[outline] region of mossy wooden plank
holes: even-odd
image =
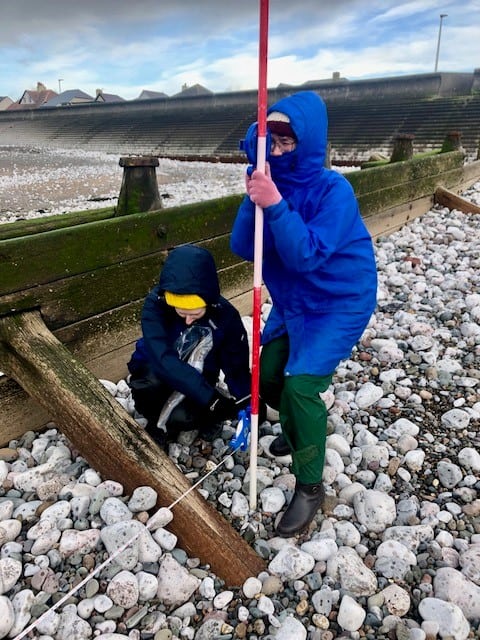
[[[52,330],[145,297],[149,290],[157,281],[162,259],[167,254],[155,254],[146,257],[101,268],[86,274],[81,274],[0,297],[0,316],[7,315],[11,312],[37,308],[41,308],[42,314],[46,323]],[[228,291],[244,280],[245,272],[249,273],[251,266],[246,263],[240,263],[233,267],[225,270],[220,268],[219,274],[222,290]],[[232,255],[232,261],[236,259]]]
[[[195,242],[229,232],[240,201],[240,197],[232,196],[191,205],[154,212],[137,214],[115,218],[19,238],[5,240],[0,243],[0,254],[2,261],[2,271],[1,294],[17,291],[35,284],[45,284],[68,276],[85,273],[126,260],[132,259],[187,242]]]
[[[144,298],[125,305],[57,329],[53,333],[71,352],[74,356],[83,362],[87,363],[106,353],[110,353],[122,348],[125,344],[130,344],[140,337],[141,331],[141,314]]]
[[[114,209],[110,207],[102,209],[82,211],[57,215],[44,216],[29,220],[21,220],[11,223],[0,224],[0,240],[23,237],[57,229],[80,225],[114,217]]]
[[[2,292],[6,293],[20,290],[36,284],[43,284],[71,275],[88,272],[100,267],[165,249],[187,241],[191,242],[229,232],[242,196],[232,196],[206,202],[149,213],[137,214],[114,219],[108,214],[107,218],[73,226],[73,219],[63,228],[62,216],[57,216],[58,228],[52,229],[53,220],[48,221],[47,231],[30,235],[2,240],[0,244],[0,253],[2,260]],[[463,156],[459,151],[347,174],[361,203],[362,214],[366,215],[405,200],[425,195],[427,189],[434,190],[439,183],[451,188],[461,180],[461,163]]]
[[[387,236],[400,228],[414,219],[425,214],[430,210],[434,203],[433,195],[431,195],[406,203],[388,209],[374,215],[369,216],[365,218],[366,225],[370,233],[374,239],[378,238],[382,236]]]
[[[60,279],[53,282],[32,287],[0,297],[0,317],[12,312],[23,311],[29,309],[40,308],[47,324],[52,329],[58,328],[79,320],[128,303],[132,300],[144,297],[156,280],[162,255],[155,254],[144,258],[97,269],[88,273]]]
[[[460,168],[439,174],[435,174],[402,183],[393,183],[389,186],[357,196],[361,212],[364,217],[379,213],[389,208],[403,203],[407,203],[421,197],[432,195],[436,188],[440,185],[450,186],[458,183],[461,179],[462,169]]]
[[[54,335],[67,348],[74,358],[80,361],[98,378],[105,378],[116,382],[128,374],[127,363],[133,351],[135,342],[141,334],[140,319],[143,300],[138,300],[113,310],[86,319],[55,331]],[[13,438],[17,438],[28,430],[40,431],[53,416],[31,399],[14,380],[4,377],[0,381],[0,446],[7,444]]]
[[[43,313],[48,315],[51,326],[58,327],[69,323],[66,319],[74,317],[74,321],[126,304],[131,301],[143,298],[157,281],[163,263],[168,252],[162,251],[129,261],[124,261],[114,265],[69,278],[61,279],[51,283],[0,296],[0,316],[12,312],[40,307]],[[207,248],[213,255],[219,271],[242,261],[229,250],[229,235],[223,235],[197,244]]]
[[[462,168],[464,159],[462,152],[451,152],[434,156],[428,156],[372,168],[347,173],[345,176],[353,186],[355,193],[359,196],[394,185],[398,185],[430,176],[434,176]]]

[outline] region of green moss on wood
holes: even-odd
[[[103,267],[19,291],[0,296],[0,316],[16,311],[40,308],[46,324],[53,330],[127,304],[135,300],[141,300],[156,283],[163,263],[167,254],[165,250],[145,256]],[[229,235],[223,235],[200,243],[205,246],[213,253],[220,274],[242,262],[229,249]],[[232,286],[231,281],[230,275],[228,287]]]
[[[44,227],[45,231],[0,240],[0,256],[2,264],[2,276],[0,288],[0,316],[20,310],[39,308],[49,328],[56,330],[143,299],[156,282],[168,249],[186,242],[199,243],[212,251],[218,267],[223,289],[230,295],[238,295],[251,288],[251,265],[243,262],[229,250],[229,241],[232,225],[242,197],[238,195],[159,211],[114,217],[106,211],[93,221],[65,225],[63,216],[58,217],[59,228]],[[461,183],[464,173],[462,152],[432,155],[346,174],[356,193],[363,216],[367,219],[397,205],[401,206],[432,194],[439,185],[451,188]]]
[[[241,196],[231,196],[200,203],[154,212],[112,218],[72,227],[57,229],[30,236],[8,239],[0,242],[0,255],[2,259],[2,275],[0,294],[21,290],[33,285],[43,284],[81,273],[89,273],[103,267],[154,253],[185,242],[195,242],[230,232]]]
[[[439,177],[442,173],[463,167],[463,154],[459,152],[454,152],[443,154],[437,154],[420,158],[414,158],[410,160],[352,172],[344,174],[352,185],[357,196],[410,181],[414,181],[420,177],[426,176]]]
[[[93,222],[110,218],[114,216],[114,207],[102,208],[103,209],[81,211],[72,213],[67,213],[60,215],[53,215],[37,218],[30,220],[21,220],[11,223],[0,224],[0,240],[12,238],[18,238],[28,235],[32,235],[49,231]]]

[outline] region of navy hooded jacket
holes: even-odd
[[[365,226],[351,185],[340,173],[324,168],[327,145],[328,120],[325,104],[317,94],[311,91],[302,91],[282,99],[270,107],[269,112],[278,111],[288,115],[297,140],[296,147],[293,151],[269,158],[271,175],[283,199],[277,204],[264,209],[263,279],[273,300],[273,308],[263,331],[262,340],[263,345],[286,332],[289,336],[290,344],[289,371],[293,374],[319,374],[314,357],[316,333],[322,325],[321,314],[361,314],[368,318],[375,308],[377,283],[376,267],[371,237]],[[231,245],[233,252],[248,260],[254,260],[254,206],[247,194],[240,207],[232,230]],[[309,354],[300,346],[299,331],[304,332],[306,326],[311,335]]]
[[[147,371],[173,390],[178,391],[199,405],[206,407],[213,401],[215,387],[221,369],[225,376],[225,381],[231,394],[238,400],[250,394],[249,348],[247,335],[239,313],[231,303],[221,296],[214,258],[206,249],[192,245],[181,245],[170,252],[161,271],[159,283],[146,297],[142,312],[141,321],[143,337],[137,343],[137,349],[128,365],[131,373],[137,375]],[[187,329],[185,322],[165,300],[165,290],[177,294],[197,294],[207,303],[207,312],[194,324],[209,327],[212,331],[213,345],[205,360],[202,374],[192,366],[180,359],[175,348],[175,343],[181,333]]]

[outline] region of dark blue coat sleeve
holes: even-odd
[[[224,374],[226,383],[230,392],[236,399],[240,399],[250,394],[251,388],[251,382],[249,364],[249,350],[248,337],[244,326],[238,311],[228,303],[229,311],[224,323],[225,329],[223,344],[220,351],[220,366]]]

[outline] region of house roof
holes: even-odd
[[[13,103],[12,99],[8,96],[0,96],[0,110],[7,110],[9,106]]]
[[[58,95],[52,90],[45,89],[41,90],[25,90],[20,99],[11,106],[12,109],[22,109],[37,108],[42,106]]]
[[[115,94],[111,94],[103,92],[99,92],[95,98],[95,102],[118,102],[125,101],[125,99],[120,96]]]
[[[191,86],[184,85],[179,93],[173,95],[172,97],[183,97],[205,95],[209,95],[213,93],[213,92],[199,84],[195,84]]]
[[[57,95],[47,102],[43,106],[47,108],[54,107],[63,106],[87,102],[93,102],[94,98],[88,94],[79,89],[71,89],[63,92]]]
[[[153,91],[149,90],[142,90],[142,91],[136,100],[145,100],[159,98],[168,98],[168,95],[162,92]]]
[[[18,102],[14,102],[8,106],[7,109],[8,110],[20,110],[28,108],[32,108],[26,105],[22,104],[19,104]]]

